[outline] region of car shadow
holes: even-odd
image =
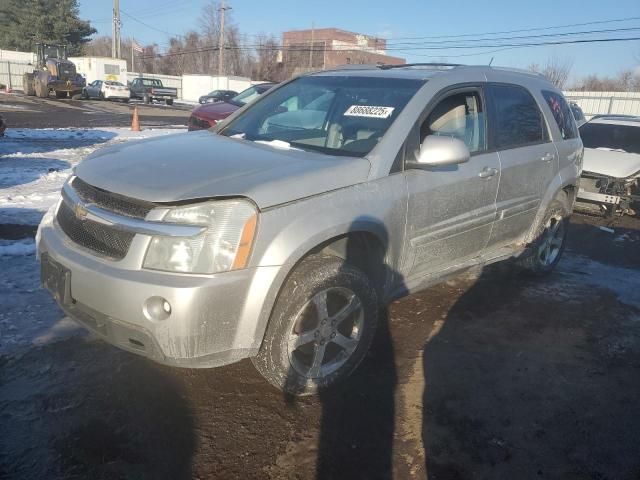
[[[428,479],[506,478],[636,478],[640,470],[636,434],[640,426],[640,413],[634,400],[640,393],[640,385],[635,380],[640,359],[640,330],[637,325],[638,309],[624,304],[614,291],[591,284],[593,280],[563,268],[563,261],[572,265],[574,255],[567,250],[556,271],[545,277],[527,277],[505,263],[485,267],[478,279],[458,298],[449,310],[439,331],[423,347],[423,365],[424,379],[422,433]],[[571,231],[571,244],[582,243],[583,253],[602,240],[598,226],[583,225]],[[448,286],[436,286],[446,294]],[[582,239],[574,237],[579,233],[587,233]]]
[[[0,156],[0,190],[6,188],[18,185],[30,183],[50,174],[56,174],[70,168],[71,164],[67,161],[51,158],[36,157],[36,158],[18,156],[4,157]]]
[[[0,139],[0,159],[18,154],[24,156],[31,154],[40,154],[62,149],[75,149],[83,147],[89,147],[107,142],[118,135],[114,132],[98,129],[77,128],[69,129],[29,128],[11,128],[10,116],[6,116],[7,128],[5,136]]]

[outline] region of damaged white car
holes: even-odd
[[[640,208],[640,117],[626,116],[602,116],[595,118],[580,127],[580,133],[585,147],[583,169],[578,196],[578,202],[590,204],[607,216],[613,216],[617,214],[636,214]]]

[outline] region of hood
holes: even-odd
[[[637,154],[614,150],[598,148],[599,149],[585,148],[584,150],[583,171],[595,173],[615,178],[625,178],[637,175],[640,170],[640,154]]]
[[[220,102],[208,103],[195,108],[191,113],[199,118],[218,120],[226,118],[241,107],[224,101],[218,101]]]
[[[150,202],[167,203],[213,197],[243,196],[251,198],[261,209],[363,182],[367,179],[371,164],[364,158],[336,157],[313,152],[279,149],[272,146],[221,136],[209,131],[179,134],[109,147],[92,154],[77,166],[75,172],[85,182],[113,193]]]

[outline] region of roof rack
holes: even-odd
[[[385,70],[390,69],[410,67],[450,67],[452,68],[464,66],[463,64],[446,63],[434,62],[426,62],[424,63],[419,63],[399,64],[395,65],[387,64],[382,64],[376,65],[376,67]]]

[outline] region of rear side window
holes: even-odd
[[[552,113],[556,123],[561,133],[563,140],[577,138],[578,134],[577,128],[574,119],[573,115],[565,99],[560,95],[554,92],[548,91],[541,91]]]
[[[523,87],[512,85],[489,85],[488,92],[493,108],[493,146],[497,149],[509,149],[547,141],[547,134],[541,111],[531,94]]]

